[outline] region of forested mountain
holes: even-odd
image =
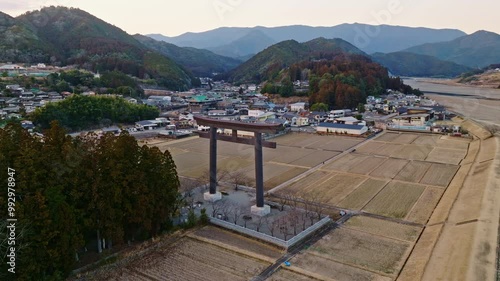
[[[367,56],[357,55],[341,54],[327,60],[313,61],[305,61],[291,65],[291,66],[282,72],[282,88],[293,81],[303,77],[309,79],[309,104],[312,105],[321,103],[327,105],[330,109],[339,108],[345,108],[354,109],[360,104],[365,104],[367,96],[377,96],[385,93],[386,88],[400,91],[404,93],[411,93],[420,94],[419,91],[414,91],[411,87],[404,85],[400,78],[390,78],[386,69],[377,63],[373,62]]]
[[[263,81],[275,79],[282,69],[293,64],[305,60],[311,60],[330,59],[341,53],[366,55],[364,53],[349,43],[341,39],[332,39],[318,38],[304,43],[300,43],[294,40],[283,41],[268,48],[253,57],[229,73],[227,77],[230,81],[238,83],[249,82],[254,82],[259,83]]]
[[[79,9],[52,6],[26,13],[14,19],[5,15],[0,16],[0,26],[7,31],[0,34],[0,49],[4,50],[0,55],[6,61],[31,63],[44,62],[56,65],[64,65],[75,64],[89,70],[102,72],[116,70],[135,76],[141,79],[155,79],[158,84],[176,90],[189,88],[194,80],[194,76],[188,71],[170,59],[149,49],[124,31],[103,21],[88,13]]]
[[[214,73],[223,73],[235,68],[236,67],[241,64],[241,61],[233,58],[221,56],[207,50],[188,47],[181,47],[162,41],[158,41],[146,36],[135,34],[134,38],[149,48],[172,59],[177,63],[183,66],[189,70],[195,75],[199,77],[210,77]]]
[[[0,130],[0,168],[5,172],[0,174],[0,181],[4,187],[0,192],[0,212],[0,217],[4,223],[8,215],[8,185],[16,198],[14,215],[16,219],[16,261],[15,276],[7,271],[8,264],[4,262],[0,265],[0,280],[65,280],[77,262],[87,251],[99,252],[104,248],[109,249],[133,240],[140,240],[156,236],[169,227],[171,218],[177,209],[179,181],[173,159],[168,151],[162,152],[156,147],[139,147],[135,138],[123,132],[119,137],[108,134],[101,137],[91,136],[72,138],[55,123],[41,138],[30,134],[18,124],[10,124]],[[3,223],[0,233],[4,239],[8,230]],[[1,245],[3,254],[7,252],[5,240]]]
[[[448,61],[444,61],[432,56],[418,54],[407,52],[395,52],[387,54],[377,53],[370,55],[375,61],[388,68],[392,74],[400,76],[425,77],[455,77],[463,73],[471,70],[471,68]]]
[[[35,33],[24,25],[20,23],[15,19],[6,14],[0,12],[0,61],[11,61],[15,62],[20,61],[20,62],[29,61],[48,61],[50,57],[49,53],[50,49],[49,45],[41,40]]]
[[[440,59],[475,68],[485,67],[491,64],[500,63],[500,35],[492,32],[484,31],[479,31],[469,35],[463,36],[453,40],[445,42],[421,45],[406,49],[405,52],[408,52],[433,56]]]
[[[367,53],[371,53],[380,52],[384,53],[400,51],[410,47],[427,43],[444,42],[466,35],[464,32],[454,29],[437,29],[382,25],[377,26],[364,24],[355,23],[353,24],[345,24],[329,27],[315,27],[299,25],[276,27],[265,27],[259,26],[250,28],[232,27],[224,27],[204,32],[194,33],[190,32],[174,37],[168,37],[157,34],[147,35],[158,40],[162,40],[179,46],[188,47],[203,48],[213,50],[217,49],[221,50],[221,46],[225,46],[231,44],[237,49],[246,47],[243,45],[236,47],[235,42],[253,32],[258,31],[267,38],[265,42],[269,44],[275,42],[279,42],[289,40],[295,40],[299,42],[305,42],[319,37],[344,39]],[[252,50],[247,50],[248,54],[257,54],[267,46],[254,44]],[[231,52],[229,49],[227,53],[218,53],[227,56],[231,56]]]

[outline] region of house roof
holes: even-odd
[[[147,120],[143,120],[145,121],[139,121],[135,123],[142,126],[156,126],[156,124],[151,121]]]
[[[356,130],[360,130],[364,128],[366,126],[360,125],[354,125],[335,123],[320,123],[318,126],[318,127],[322,127],[338,129],[345,129]]]

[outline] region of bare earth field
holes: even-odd
[[[381,275],[390,277],[396,274],[404,261],[403,259],[407,254],[407,250],[409,250],[410,243],[400,241],[379,236],[375,236],[368,233],[358,231],[346,228],[339,228],[326,236],[309,248],[305,253],[306,258],[313,260],[329,260],[369,271],[376,272]],[[297,257],[296,259],[297,263],[303,257]],[[335,279],[333,271],[331,276]]]
[[[129,261],[127,265],[107,270],[94,280],[170,280],[174,281],[197,280],[247,280],[256,275],[282,255],[282,252],[278,249],[215,227],[209,226],[198,230],[194,233],[181,238],[174,243],[154,250],[133,260]]]

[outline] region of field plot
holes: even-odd
[[[349,171],[350,173],[361,174],[365,175],[368,174],[378,167],[380,164],[384,162],[387,158],[378,156],[374,156],[366,158],[363,161],[359,162],[355,165],[350,167]]]
[[[311,149],[299,149],[292,147],[280,147],[280,149],[268,149],[263,152],[264,161],[269,162],[274,162],[287,164],[292,162],[305,156],[315,151]],[[254,158],[252,154],[252,159]]]
[[[406,220],[411,221],[422,224],[425,224],[431,215],[439,201],[444,191],[443,189],[434,187],[427,187],[420,198],[414,206],[408,215]]]
[[[281,268],[270,277],[266,280],[275,281],[288,281],[292,280],[301,281],[307,281],[311,280],[311,277],[304,275],[299,274],[289,270],[282,268]],[[317,279],[312,279],[315,280]]]
[[[437,141],[436,146],[439,147],[446,148],[463,150],[467,150],[469,145],[471,141],[467,139],[455,138],[451,138],[447,136],[443,136]]]
[[[334,231],[313,245],[306,253],[316,256],[320,259],[325,259],[340,262],[344,264],[356,266],[384,274],[393,275],[397,273],[402,264],[409,248],[410,243],[403,242],[373,235],[345,228],[339,228]]]
[[[284,146],[317,149],[337,151],[344,151],[358,144],[364,140],[360,139],[346,137],[334,136],[324,136],[307,134],[303,134],[291,133],[271,140],[277,142],[278,146]]]
[[[346,222],[345,227],[365,232],[390,238],[412,242],[416,241],[423,228],[419,227],[392,222],[364,216],[355,216],[351,218]]]
[[[371,141],[369,142],[364,144],[356,150],[359,153],[374,154],[382,148],[385,144],[386,143],[375,141]]]
[[[351,192],[362,182],[365,180],[365,177],[345,174],[337,174],[325,181],[318,185],[311,186],[305,190],[305,194],[301,194],[304,196],[318,197],[323,202],[335,205],[347,196]]]
[[[320,142],[316,143],[315,143],[313,147],[325,150],[341,151],[345,151],[354,146],[362,142],[363,139],[358,139],[346,137],[338,137],[324,136],[320,136]],[[329,138],[327,139],[324,138]]]
[[[420,183],[425,184],[438,186],[447,187],[459,168],[459,166],[452,165],[438,164],[432,164],[420,182]]]
[[[433,147],[437,145],[437,143],[440,138],[440,136],[438,135],[421,135],[413,141],[413,144],[420,145],[424,145]]]
[[[304,172],[308,169],[304,168],[301,168],[285,165],[276,164],[272,163],[264,163],[264,186],[266,190],[271,189],[275,187],[281,183],[287,181]],[[253,179],[255,178],[255,169],[254,165],[251,165],[245,169],[245,174],[248,178]]]
[[[327,258],[323,258],[321,255],[314,254],[313,250],[310,250],[305,253],[302,253],[294,257],[291,262],[294,267],[297,267],[306,274],[311,274],[311,273],[319,275],[325,278],[341,281],[364,280],[368,281],[371,280],[378,280],[380,281],[391,280],[391,278],[383,276],[352,266],[333,261],[331,257]],[[271,279],[270,280],[281,280],[285,281],[294,280],[298,279]],[[317,279],[310,278],[304,280],[315,280]],[[280,270],[279,274],[282,270]]]
[[[393,157],[412,160],[425,160],[433,149],[433,148],[429,146],[417,145],[412,144],[410,145],[404,145],[398,150],[394,151],[391,155]]]
[[[393,142],[397,137],[398,139],[399,134],[397,133],[393,133],[387,132],[389,133],[386,133],[377,138],[377,141],[386,142]]]
[[[414,183],[418,183],[426,173],[431,165],[431,163],[424,162],[418,161],[410,161],[398,174],[395,178],[395,179],[403,181],[413,182]]]
[[[345,208],[359,210],[369,202],[388,182],[387,180],[368,179],[361,184],[358,188],[351,193],[343,200],[339,202],[339,206]]]
[[[306,187],[310,186],[314,186],[324,181],[333,175],[332,173],[325,171],[323,171],[319,170],[315,172],[310,174],[295,182],[294,182],[286,188],[286,192],[289,193],[296,193],[300,191],[303,191]]]
[[[418,137],[418,135],[412,134],[400,134],[390,142],[405,144],[409,144],[416,140]]]
[[[378,166],[375,170],[370,173],[371,176],[385,178],[393,178],[398,174],[400,170],[404,168],[409,161],[400,159],[389,158]]]
[[[258,242],[256,240],[248,238],[220,228],[212,226],[207,226],[200,229],[195,232],[194,235],[197,236],[216,241],[251,252],[269,257],[269,258],[278,259],[282,254],[281,250],[273,246]]]
[[[365,206],[364,210],[372,213],[401,219],[405,217],[423,192],[425,188],[419,185],[409,183],[392,181],[372,200]]]
[[[389,143],[385,143],[381,148],[373,153],[374,155],[389,156],[387,157],[391,156],[401,149],[404,145],[403,144]]]
[[[364,161],[369,158],[369,156],[355,153],[349,153],[333,162],[321,168],[321,169],[326,170],[333,170],[346,172],[350,170],[351,168],[356,166]]]
[[[465,158],[467,151],[468,150],[462,150],[443,148],[434,148],[429,154],[425,161],[434,162],[435,162],[447,164],[451,164],[458,165],[461,161],[461,160]]]
[[[199,242],[193,239],[185,237],[173,244],[147,254],[138,258],[139,260],[133,261],[125,268],[112,269],[110,272],[106,272],[106,280],[160,280],[179,281],[212,280],[225,280],[229,281],[238,280],[247,280],[251,278],[262,271],[269,263],[262,261],[206,243]]]
[[[290,163],[292,165],[303,166],[311,168],[318,165],[327,160],[335,156],[340,154],[340,152],[332,151],[314,151],[312,152],[311,152],[307,155]]]

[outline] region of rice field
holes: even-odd
[[[326,236],[309,248],[309,250],[305,253],[315,256],[319,259],[323,259],[362,268],[382,274],[391,276],[397,273],[410,246],[410,243],[403,242],[350,229],[341,227]]]
[[[360,216],[355,216],[351,218],[345,223],[345,227],[352,229],[369,233],[389,238],[411,242],[415,242],[423,229],[420,227],[402,224],[365,216]]]
[[[408,213],[420,197],[425,189],[423,186],[415,184],[402,182],[392,181],[372,200],[364,207],[365,211],[385,216],[402,219],[405,218]]]

